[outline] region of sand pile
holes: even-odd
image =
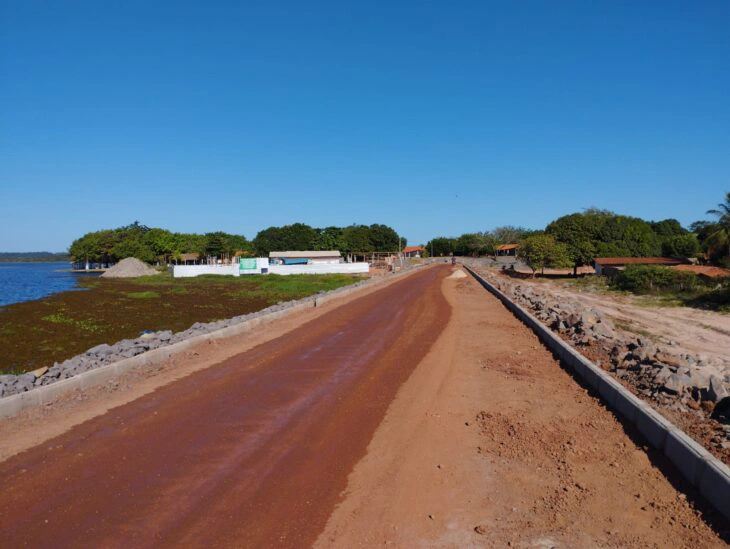
[[[101,276],[107,278],[130,278],[158,274],[158,271],[139,260],[135,258],[126,258],[104,272]]]
[[[468,276],[465,272],[461,270],[457,270],[447,278],[452,279],[466,278]]]

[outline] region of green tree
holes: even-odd
[[[490,236],[499,244],[513,244],[518,242],[530,234],[532,232],[524,227],[512,226],[508,225],[494,228],[490,233]]]
[[[720,257],[730,257],[730,191],[726,195],[724,203],[719,203],[716,209],[711,209],[707,211],[708,214],[715,215],[718,219],[715,225],[708,236],[706,241],[711,251],[718,252]]]
[[[545,232],[555,237],[557,241],[565,245],[573,265],[574,276],[577,276],[577,269],[581,266],[590,264],[596,256],[597,247],[595,243],[600,234],[602,215],[577,213],[561,217],[548,225]]]
[[[226,247],[226,239],[227,235],[224,233],[219,231],[217,232],[207,233],[205,236],[206,241],[205,246],[205,255],[220,258],[227,252]]]
[[[126,238],[119,241],[113,248],[111,252],[112,258],[117,261],[130,257],[134,257],[142,261],[150,263],[154,262],[156,258],[155,254],[150,247],[143,243],[141,238],[136,237],[134,238]]]
[[[253,244],[257,254],[264,256],[268,255],[272,251],[313,250],[317,244],[319,235],[317,231],[308,225],[301,223],[296,223],[280,227],[270,227],[259,232],[254,239]]]
[[[672,218],[656,222],[650,222],[650,225],[654,233],[661,238],[667,238],[685,234],[688,232],[681,226],[678,220]]]
[[[343,229],[339,227],[332,226],[316,230],[318,234],[313,249],[326,251],[331,250],[342,250],[344,246],[343,241]]]
[[[150,248],[156,257],[164,259],[167,256],[171,255],[176,250],[176,239],[174,234],[168,230],[157,228],[153,228],[146,232],[142,238],[142,242]]]
[[[696,257],[701,249],[699,242],[696,235],[690,233],[688,234],[681,234],[670,237],[666,239],[662,242],[662,255],[666,257],[687,258]]]
[[[403,238],[402,240],[393,228],[382,224],[374,224],[369,226],[369,238],[375,252],[390,252],[399,251]]]
[[[531,269],[534,277],[538,270],[542,271],[546,268],[563,268],[571,266],[572,262],[567,247],[563,244],[558,242],[552,235],[542,234],[528,237],[522,240],[518,250],[518,254],[527,264]]]
[[[425,246],[429,252],[433,257],[448,256],[453,253],[456,247],[455,239],[446,237],[437,237],[430,240]]]
[[[488,253],[493,246],[493,239],[489,236],[482,233],[465,233],[456,239],[453,251],[455,255],[476,257]]]
[[[375,251],[375,248],[370,238],[370,231],[368,227],[364,225],[351,225],[343,229],[342,239],[343,245],[343,251],[346,253],[369,253]]]

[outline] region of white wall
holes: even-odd
[[[261,274],[261,269],[268,269],[269,273],[282,275],[299,274],[334,274],[338,273],[351,274],[365,274],[369,272],[369,263],[323,263],[304,265],[270,265],[267,258],[256,258],[256,269],[246,270],[240,270],[237,263],[229,265],[176,265],[172,266],[174,278],[193,277],[208,274],[238,276],[253,274]]]
[[[174,278],[189,277],[193,277],[205,274],[228,275],[238,276],[238,264],[226,265],[218,265],[213,264],[209,265],[176,265],[172,266]]]
[[[299,274],[333,274],[337,273],[352,274],[361,274],[369,272],[369,263],[344,263],[322,264],[296,265],[269,265],[269,273],[282,275]]]

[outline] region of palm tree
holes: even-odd
[[[727,255],[730,256],[730,192],[726,193],[725,202],[718,204],[718,209],[712,209],[707,211],[707,213],[717,216],[718,220],[713,230],[708,236],[707,241],[711,248],[717,248],[726,247]]]

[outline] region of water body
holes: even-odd
[[[0,307],[10,304],[39,299],[55,293],[76,289],[78,276],[89,276],[60,271],[69,269],[71,265],[67,262],[50,262],[48,263],[0,263]]]

